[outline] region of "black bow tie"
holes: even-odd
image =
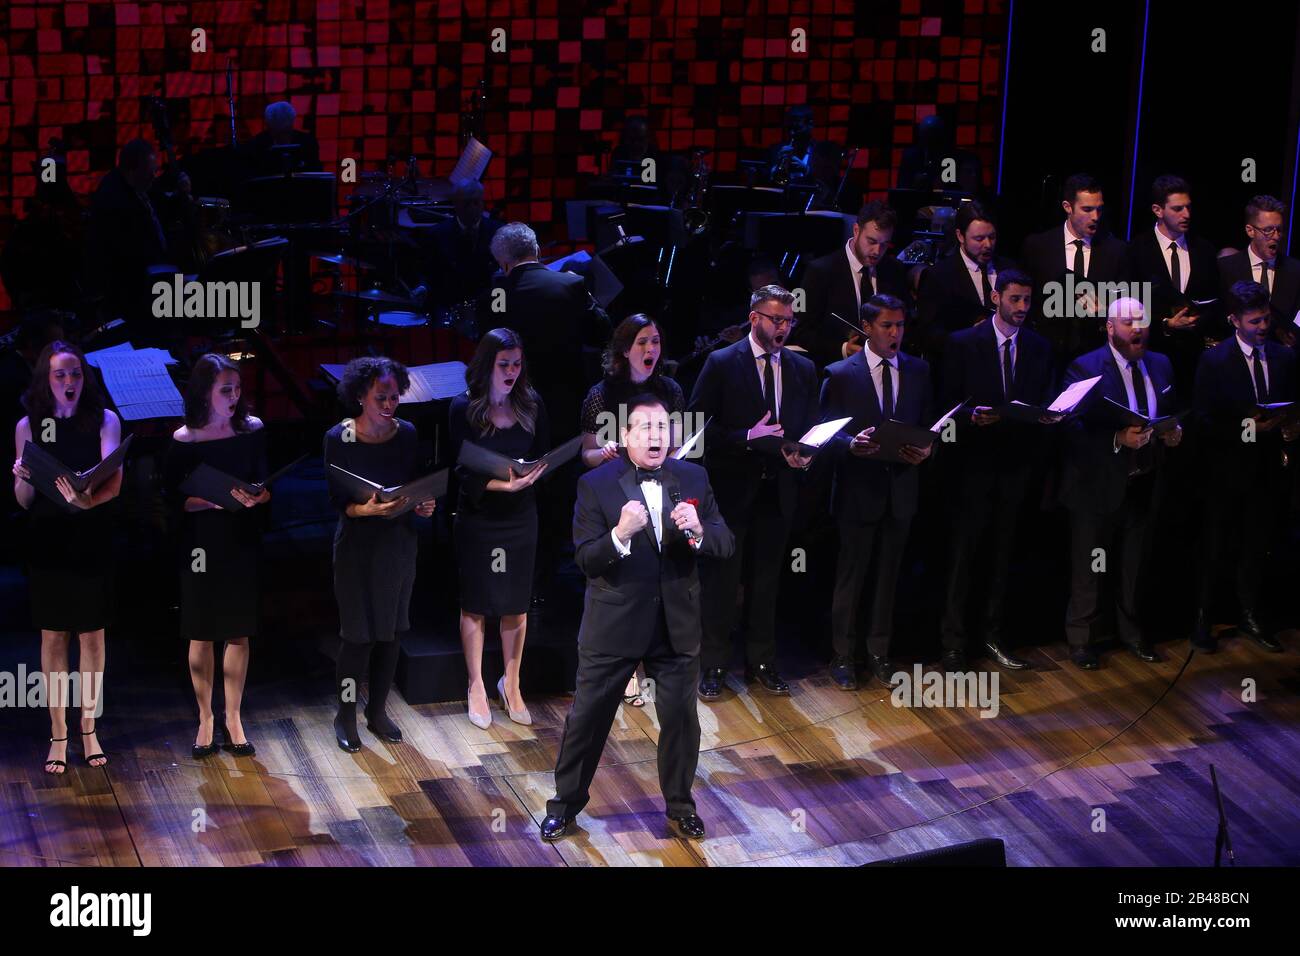
[[[647,481],[661,483],[661,468],[649,469],[645,469],[638,467],[636,470],[636,479],[638,484]]]

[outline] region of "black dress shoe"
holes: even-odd
[[[669,812],[667,816],[670,824],[680,837],[691,839],[703,839],[705,835],[705,827],[700,817],[693,812]]]
[[[1272,653],[1281,653],[1283,650],[1281,643],[1272,636],[1262,630],[1258,629],[1258,624],[1255,624],[1256,630],[1252,632],[1243,630],[1243,632],[1262,648]]]
[[[896,670],[892,661],[885,657],[868,654],[868,665],[874,676],[879,682],[892,689],[896,685],[893,676]]]
[[[1014,656],[1004,649],[999,642],[990,640],[985,642],[984,649],[992,659],[1002,667],[1011,670],[1029,669],[1030,665],[1028,661]]]
[[[542,839],[549,842],[557,840],[565,835],[574,818],[570,817],[563,817],[547,814],[540,826],[540,834]]]
[[[403,739],[401,730],[383,713],[376,718],[367,712],[367,727],[376,737],[388,743],[401,743]]]
[[[725,669],[718,667],[705,669],[701,678],[698,689],[698,695],[700,699],[709,702],[718,700],[722,695],[722,691],[725,681]]]
[[[966,656],[964,650],[960,649],[948,649],[942,654],[940,665],[943,671],[947,673],[955,673],[964,672],[968,669]]]
[[[256,751],[254,745],[246,741],[240,744],[233,743],[231,734],[228,728],[223,725],[223,729],[225,736],[225,741],[222,745],[222,749],[236,757],[250,757],[255,755]]]
[[[1083,670],[1096,670],[1100,668],[1100,659],[1090,646],[1076,646],[1071,649],[1070,658],[1075,665]]]
[[[1207,654],[1215,653],[1217,649],[1217,640],[1213,635],[1208,615],[1204,610],[1198,610],[1191,638],[1191,644],[1193,648]]]
[[[362,747],[359,739],[349,737],[342,724],[340,717],[336,716],[334,720],[334,727],[336,734],[336,740],[341,750],[350,753],[358,753]]]
[[[855,663],[851,658],[836,657],[830,663],[829,672],[832,679],[841,690],[848,691],[855,691],[858,687]]]
[[[749,681],[757,681],[769,692],[776,695],[788,696],[790,692],[789,687],[772,665],[763,664],[755,668],[746,668],[745,679]]]
[[[1131,643],[1127,641],[1123,641],[1124,646],[1140,660],[1149,663],[1154,663],[1162,660],[1161,656],[1157,653],[1151,641],[1147,638],[1143,637],[1136,642]]]
[[[1243,610],[1241,614],[1237,628],[1238,631],[1245,636],[1256,639],[1263,634],[1263,629],[1256,616],[1253,610]]]

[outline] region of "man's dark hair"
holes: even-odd
[[[768,285],[759,288],[751,294],[750,303],[750,310],[755,311],[762,302],[773,301],[791,307],[795,299],[793,294],[779,285]]]
[[[153,146],[146,139],[138,138],[125,143],[119,152],[118,163],[119,168],[124,171],[132,171],[140,168],[151,154],[156,152]]]
[[[1190,196],[1190,187],[1186,180],[1180,177],[1171,175],[1162,175],[1155,179],[1152,186],[1151,200],[1153,204],[1161,206],[1166,205],[1170,196],[1176,194],[1185,194]]]
[[[1243,280],[1235,283],[1231,286],[1228,297],[1230,313],[1239,318],[1250,312],[1266,311],[1270,309],[1270,301],[1269,294],[1260,283],[1248,280]]]
[[[1103,189],[1100,181],[1089,173],[1076,173],[1065,180],[1062,191],[1062,200],[1071,204],[1075,203],[1080,192],[1101,193]]]
[[[878,294],[872,296],[863,303],[860,310],[860,321],[866,323],[873,323],[884,311],[905,311],[904,304],[901,299],[889,294]]]
[[[639,408],[659,407],[666,413],[670,412],[667,405],[661,397],[649,392],[644,392],[630,398],[626,405],[626,414],[629,421],[633,412]]]
[[[1028,287],[1033,290],[1033,281],[1026,273],[1014,268],[1007,268],[997,273],[995,289],[1000,295],[1008,287],[1014,284]]]
[[[954,218],[955,229],[963,234],[967,232],[972,224],[977,221],[984,221],[996,226],[996,220],[993,214],[984,208],[979,202],[962,203]]]
[[[1250,224],[1262,212],[1274,212],[1285,216],[1287,207],[1285,203],[1270,195],[1263,194],[1252,197],[1248,202],[1245,208],[1245,221]]]
[[[857,223],[860,227],[864,226],[869,222],[874,222],[880,230],[892,229],[896,226],[897,218],[895,211],[881,200],[871,200],[862,206],[858,214]]]

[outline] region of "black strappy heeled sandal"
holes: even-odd
[[[94,754],[85,754],[84,759],[87,765],[95,769],[99,769],[106,766],[110,763],[110,759],[107,754],[102,751]],[[97,733],[97,729],[93,729],[87,732],[82,732],[83,738],[93,735]],[[92,763],[96,760],[102,760],[102,763]]]
[[[62,776],[66,771],[67,764],[65,760],[47,759],[44,764],[46,774],[56,776]],[[67,742],[68,736],[63,738],[49,738],[50,743],[59,742]],[[53,770],[48,769],[52,766],[60,769]]]

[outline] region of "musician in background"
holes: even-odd
[[[484,213],[484,188],[477,180],[465,179],[453,182],[452,197],[454,216],[430,229],[432,256],[429,282],[434,305],[449,306],[476,298],[489,289],[498,266],[491,252],[491,240],[504,223]]]
[[[809,177],[816,143],[813,137],[814,125],[812,108],[806,105],[797,105],[788,110],[785,119],[783,140],[768,151],[769,173],[772,182],[780,184],[805,180]]]
[[[264,114],[264,130],[253,137],[249,144],[249,175],[260,176],[297,172],[321,172],[318,142],[312,134],[294,128],[297,112],[289,101],[278,101],[267,105]],[[277,151],[274,147],[297,147],[297,150]]]
[[[982,187],[982,170],[979,157],[970,151],[956,148],[944,120],[937,113],[925,117],[917,124],[915,144],[904,151],[900,164],[897,184],[899,188],[929,191],[956,191],[972,195],[978,194]]]

